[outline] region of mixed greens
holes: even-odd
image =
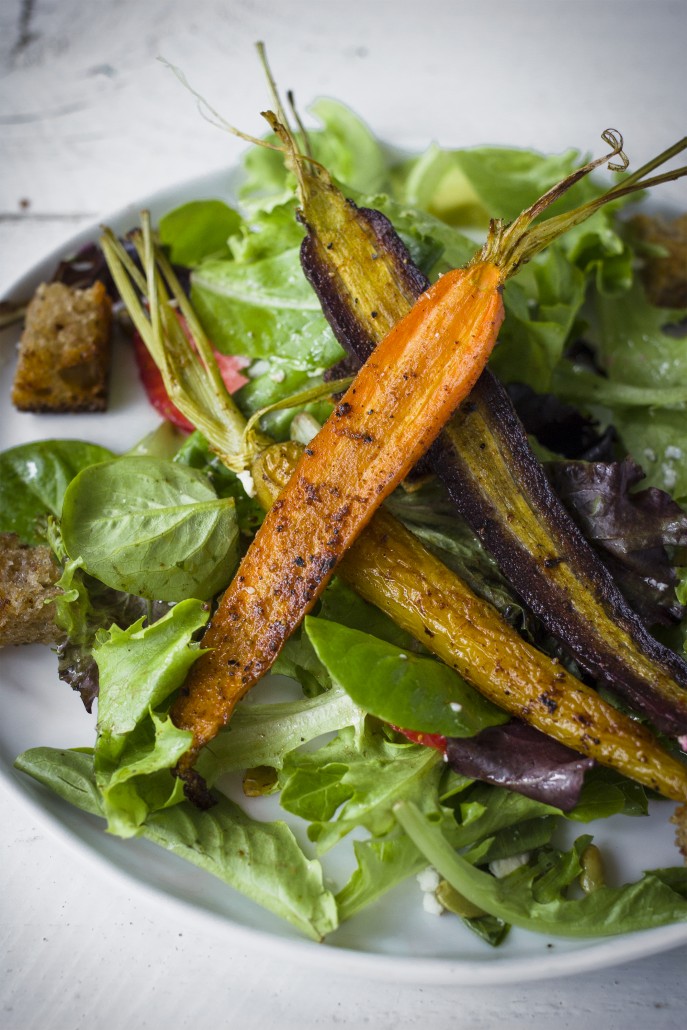
[[[108,831],[124,837],[142,835],[211,872],[316,940],[430,864],[442,877],[438,897],[484,940],[498,945],[511,924],[565,937],[607,935],[687,919],[687,869],[656,869],[625,887],[597,883],[580,897],[571,888],[584,873],[591,838],[582,834],[568,850],[558,845],[560,823],[647,813],[648,790],[610,770],[542,755],[541,768],[576,786],[570,803],[516,793],[496,774],[462,774],[444,760],[441,742],[505,731],[506,715],[337,577],[279,656],[273,671],[299,684],[299,698],[267,704],[251,701],[238,708],[229,726],[201,754],[198,768],[217,802],[204,812],[190,803],[171,772],[190,744],[190,733],[176,728],[168,712],[200,652],[199,633],[208,621],[213,597],[226,586],[262,516],[250,481],[220,463],[198,431],[179,446],[162,433],[120,457],[87,444],[50,440],[0,454],[0,531],[15,531],[29,544],[48,539],[63,570],[56,610],[62,678],[98,701],[96,746],[67,751],[37,747],[18,757],[17,766],[75,805],[106,820]],[[680,653],[685,644],[687,460],[687,352],[679,328],[687,313],[651,305],[639,279],[636,250],[616,202],[536,257],[505,289],[507,319],[491,364],[502,380],[585,408],[580,453],[558,452],[552,427],[561,416],[561,404],[549,398],[551,417],[538,426],[536,448],[574,510],[576,494],[588,536],[611,552],[617,583],[669,647]],[[325,390],[306,393],[345,357],[301,268],[295,181],[279,152],[254,148],[247,154],[238,211],[217,200],[191,202],[161,218],[157,231],[171,262],[191,268],[190,301],[217,351],[246,358],[247,381],[233,396],[247,418],[296,395],[260,418],[262,433],[307,442],[307,427],[321,423],[334,406]],[[418,158],[393,158],[350,111],[331,100],[313,107],[324,128],[311,134],[314,154],[359,206],[383,212],[392,222],[417,266],[430,279],[470,258],[489,218],[512,218],[580,163],[576,151],[554,158],[495,147],[448,152],[434,147]],[[389,505],[399,518],[529,640],[558,658],[559,646],[511,589],[476,537],[449,505],[443,485],[425,477],[396,492]],[[287,824],[250,818],[234,800],[237,775],[252,798],[278,792],[282,810],[305,823],[315,857],[308,856]],[[328,886],[326,853],[352,839],[356,868],[348,882]],[[607,473],[592,480],[571,477],[603,439]],[[643,468],[652,503],[635,499],[617,462]],[[600,194],[600,187],[585,179],[558,205],[559,212]]]

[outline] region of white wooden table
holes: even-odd
[[[302,105],[323,92],[344,100],[364,115],[373,128],[395,142],[465,144],[498,141],[556,151],[572,145],[593,149],[607,123],[621,128],[631,155],[633,136],[641,137],[646,157],[684,133],[686,6],[683,2],[451,2],[260,0],[3,0],[0,10],[0,285],[2,289],[39,258],[82,226],[142,195],[233,162],[242,145],[204,123],[190,98],[155,59],[159,54],[183,68],[196,87],[242,129],[263,131],[257,112],[267,99],[252,43],[264,38],[280,83],[294,88]],[[602,1026],[609,1030],[684,1027],[687,994],[687,952],[684,948],[618,968],[537,983],[483,988],[382,983],[310,970],[284,958],[276,960],[245,940],[229,953],[221,924],[187,925],[182,910],[106,871],[52,830],[30,806],[2,783],[0,787],[1,907],[0,1026],[9,1030],[204,1026],[254,1028],[451,1026],[468,1028]],[[684,205],[684,190],[671,186],[664,195]]]

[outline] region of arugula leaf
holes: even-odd
[[[335,682],[343,686],[356,703],[380,719],[405,729],[456,737],[470,736],[486,726],[507,722],[508,716],[481,696],[448,666],[431,658],[422,657],[360,631],[308,615],[305,620],[306,632],[318,656]]]
[[[110,587],[151,599],[175,601],[191,596],[204,599],[212,596],[227,583],[238,560],[237,545],[238,529],[233,498],[219,499],[203,475],[180,464],[144,456],[121,458],[84,469],[72,482],[65,493],[62,516],[62,534],[67,553],[74,559],[81,558],[85,570]]]
[[[62,508],[63,498],[68,485],[81,470],[89,466],[113,458],[112,452],[101,446],[74,440],[50,440],[41,442],[23,444],[0,453],[0,532],[14,532],[27,544],[39,544],[45,541],[45,519],[47,515],[59,516]]]
[[[202,812],[186,802],[151,815],[140,829],[140,835],[210,873],[281,918],[285,919],[310,938],[320,940],[339,925],[334,896],[325,888],[320,863],[306,858],[289,828],[282,822],[265,823],[254,820],[223,795],[210,811]],[[14,765],[70,803],[94,815],[104,814],[95,783],[92,757],[88,752],[65,751],[49,748],[35,748],[21,754]]]

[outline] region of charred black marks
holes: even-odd
[[[565,559],[557,556],[545,559],[543,564],[545,568],[549,569],[554,568],[563,563]]]

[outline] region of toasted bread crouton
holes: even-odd
[[[12,392],[12,402],[20,410],[38,412],[70,412],[101,411],[106,409],[110,353],[111,301],[102,283],[97,282],[87,290],[79,290],[57,282],[39,286],[27,309],[25,328],[19,347],[19,360]]]
[[[0,645],[35,643],[51,643],[60,639],[63,635],[55,624],[55,605],[46,602],[60,593],[55,584],[61,573],[48,546],[30,546],[22,543],[19,537],[12,533],[0,533]]]

